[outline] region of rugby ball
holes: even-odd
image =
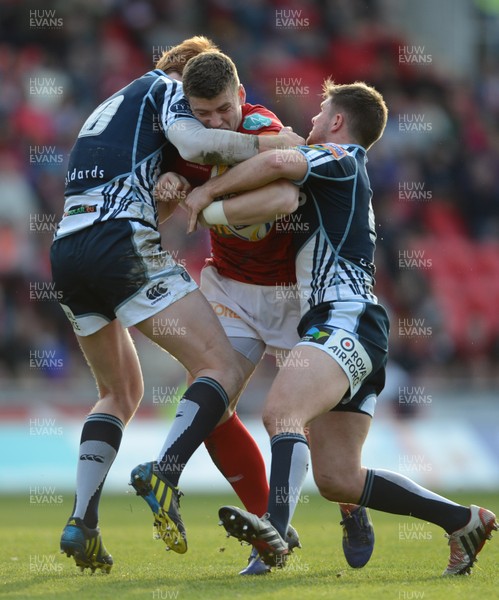
[[[244,225],[215,225],[211,227],[220,235],[224,237],[235,237],[242,240],[253,242],[259,241],[266,237],[272,228],[274,221],[260,224]],[[211,172],[211,178],[222,174],[230,168],[228,165],[213,165]],[[225,197],[217,198],[216,201],[228,199],[234,195],[228,195]]]
[[[246,241],[255,242],[259,241],[266,237],[272,228],[274,222],[268,222],[268,223],[248,225],[229,225],[225,226],[230,230],[233,236]]]

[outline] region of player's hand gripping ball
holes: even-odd
[[[255,242],[259,241],[266,237],[272,228],[274,221],[263,223],[262,224],[240,225],[233,225],[213,226],[220,235],[232,236],[246,241]],[[226,165],[213,165],[211,173],[211,177],[221,175],[229,169],[230,167]],[[231,194],[224,197],[216,198],[215,201],[226,200],[233,196],[235,194]]]

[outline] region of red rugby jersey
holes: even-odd
[[[267,286],[276,285],[288,285],[296,282],[295,269],[295,256],[291,232],[277,231],[275,223],[268,234],[261,241],[251,242],[238,238],[226,227],[220,226],[210,229],[211,245],[212,249],[210,258],[206,259],[206,265],[215,266],[221,275],[245,283]],[[252,105],[247,103],[242,106],[242,120],[237,132],[257,135],[276,134],[281,130],[282,124],[276,115],[261,105]],[[185,161],[179,157],[170,169],[183,175],[194,185],[199,185],[211,176],[211,166],[199,165]]]

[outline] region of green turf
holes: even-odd
[[[0,496],[1,547],[0,552],[0,598],[92,599],[139,598],[150,600],[179,599],[218,600],[240,598],[299,600],[330,598],[337,600],[416,600],[488,599],[498,597],[499,533],[485,547],[471,577],[440,578],[449,556],[442,529],[413,519],[373,512],[376,531],[376,547],[370,563],[364,569],[354,570],[348,567],[342,555],[338,508],[315,495],[303,495],[293,522],[300,533],[303,549],[295,552],[286,569],[261,577],[244,578],[236,574],[245,565],[249,550],[232,538],[226,539],[222,528],[217,527],[217,509],[220,505],[234,503],[234,496],[206,496],[188,495],[182,499],[182,514],[187,527],[189,550],[184,556],[165,552],[163,542],[152,539],[152,518],[145,501],[131,494],[103,498],[100,512],[104,541],[115,562],[111,575],[79,573],[73,561],[58,553],[59,535],[73,503],[69,497],[51,499],[59,504],[30,504],[29,496]],[[465,504],[478,503],[499,512],[499,495],[460,495],[455,499]]]

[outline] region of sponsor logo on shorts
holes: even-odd
[[[331,335],[331,331],[321,330],[316,327],[312,327],[312,328],[308,330],[306,334],[303,336],[302,341],[315,342],[319,344],[324,345],[327,340],[328,340],[330,335]]]
[[[61,303],[61,306],[72,326],[75,331],[81,331],[81,329],[79,325],[75,315],[74,314],[68,306]]]
[[[356,389],[365,378],[372,371],[372,363],[366,351],[358,341],[341,330],[335,330],[326,344],[332,355],[345,370],[351,382],[352,389]]]
[[[161,299],[170,293],[168,288],[163,280],[161,280],[147,290],[146,293],[147,298],[151,300],[153,305]]]
[[[226,317],[231,318],[240,319],[240,316],[235,312],[229,308],[219,303],[210,302],[215,313],[219,317]]]
[[[344,339],[340,340],[340,345],[342,349],[349,352],[353,349],[354,345],[353,341],[349,338],[342,338]]]
[[[338,329],[329,330],[312,327],[301,340],[304,342],[311,342],[325,346],[330,354],[346,372],[351,384],[352,390],[355,390],[370,373],[372,369],[372,363],[369,356],[364,348],[354,336],[344,330]]]
[[[185,271],[186,270],[182,271],[180,275],[186,282],[190,282],[191,280],[191,278],[189,274]]]

